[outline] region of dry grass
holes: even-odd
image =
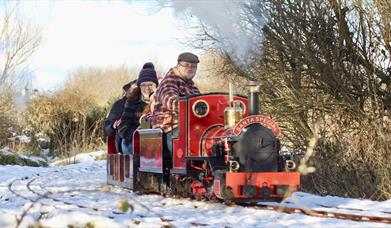
[[[223,92],[228,93],[228,86],[229,82],[233,83],[235,89],[234,93],[242,93],[246,80],[242,78],[236,77],[236,75],[224,71],[225,66],[224,65],[224,61],[221,57],[209,54],[205,54],[202,58],[197,74],[194,80],[197,86],[202,93],[219,92]]]
[[[118,68],[100,69],[94,68],[80,69],[73,73],[65,84],[63,89],[53,96],[41,96],[31,101],[25,114],[26,124],[30,129],[34,129],[35,133],[41,132],[48,136],[51,142],[50,149],[53,155],[64,157],[74,156],[81,151],[89,151],[104,148],[105,144],[105,140],[103,136],[103,125],[105,118],[111,107],[112,101],[118,98],[122,92],[122,85],[136,77],[136,73],[135,68],[131,69],[122,66]]]
[[[13,103],[12,96],[10,93],[0,93],[0,129],[1,127],[0,134],[0,147],[4,146],[7,142],[7,138],[10,137],[10,133],[12,130],[16,125],[15,107]]]
[[[376,200],[383,200],[391,198],[391,178],[390,180],[391,160],[387,158],[391,157],[391,125],[390,121],[367,119],[361,121],[358,128],[352,129],[342,132],[334,131],[333,137],[322,138],[317,147],[317,152],[310,163],[317,168],[317,172],[304,177],[303,182],[304,189],[309,191],[318,193],[344,196],[368,198]],[[341,122],[337,121],[333,124],[337,125]]]
[[[119,97],[122,93],[122,86],[132,80],[136,79],[138,75],[137,67],[129,68],[125,66],[120,66],[118,67],[113,67],[104,69],[98,68],[81,68],[72,73],[67,81],[65,82],[63,91],[60,93],[75,93],[82,96],[89,97],[92,103],[102,106],[108,105],[106,103],[114,98]]]

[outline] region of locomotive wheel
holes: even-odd
[[[169,197],[173,196],[173,192],[171,186],[165,182],[163,180],[160,185],[160,193],[165,196]]]
[[[186,177],[175,174],[170,176],[170,184],[171,190],[173,195],[176,195],[185,198],[191,197],[192,195],[191,186],[192,180],[193,182],[192,178]]]
[[[157,174],[148,173],[142,172],[138,172],[137,175],[137,180],[139,188],[139,191],[143,193],[160,193],[160,189],[162,182],[163,184],[163,179],[161,175]]]

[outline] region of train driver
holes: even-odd
[[[137,81],[137,86],[132,92],[126,101],[123,114],[122,112],[121,121],[118,131],[121,137],[123,138],[122,143],[122,150],[123,154],[130,154],[133,152],[133,148],[132,144],[133,136],[134,131],[138,128],[140,123],[139,121],[142,114],[149,104],[150,100],[150,95],[158,85],[158,81],[156,72],[152,63],[148,62],[149,63],[145,63],[142,69],[139,74]]]
[[[172,138],[178,136],[178,121],[179,101],[179,97],[201,94],[199,90],[194,84],[193,79],[196,73],[199,60],[195,54],[188,52],[184,52],[179,55],[177,59],[177,65],[170,69],[159,85],[155,94],[155,104],[153,110],[152,128],[161,128],[165,134],[167,148],[172,155]]]

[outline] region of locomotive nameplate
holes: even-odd
[[[251,115],[253,116],[249,116],[241,120],[235,125],[233,129],[233,133],[236,135],[239,135],[243,129],[252,124],[257,123],[261,124],[262,125],[271,129],[275,136],[279,136],[277,135],[280,134],[281,130],[276,122],[269,118],[265,116],[261,115]]]

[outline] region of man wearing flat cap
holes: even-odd
[[[179,102],[179,98],[182,97],[200,94],[199,89],[194,84],[193,79],[196,73],[199,60],[195,54],[188,52],[184,52],[179,55],[177,59],[177,65],[170,69],[159,85],[155,95],[155,102],[152,123],[153,128],[161,128],[165,134],[168,142],[171,142],[171,138],[177,136]],[[167,146],[172,154],[172,145],[168,144]]]
[[[114,103],[104,123],[104,136],[107,137],[113,134],[115,134],[116,147],[117,152],[121,152],[121,138],[118,133],[117,128],[119,124],[119,121],[124,110],[124,106],[128,96],[130,95],[132,90],[135,88],[137,80],[133,80],[122,87],[123,91],[123,97],[116,101]]]

